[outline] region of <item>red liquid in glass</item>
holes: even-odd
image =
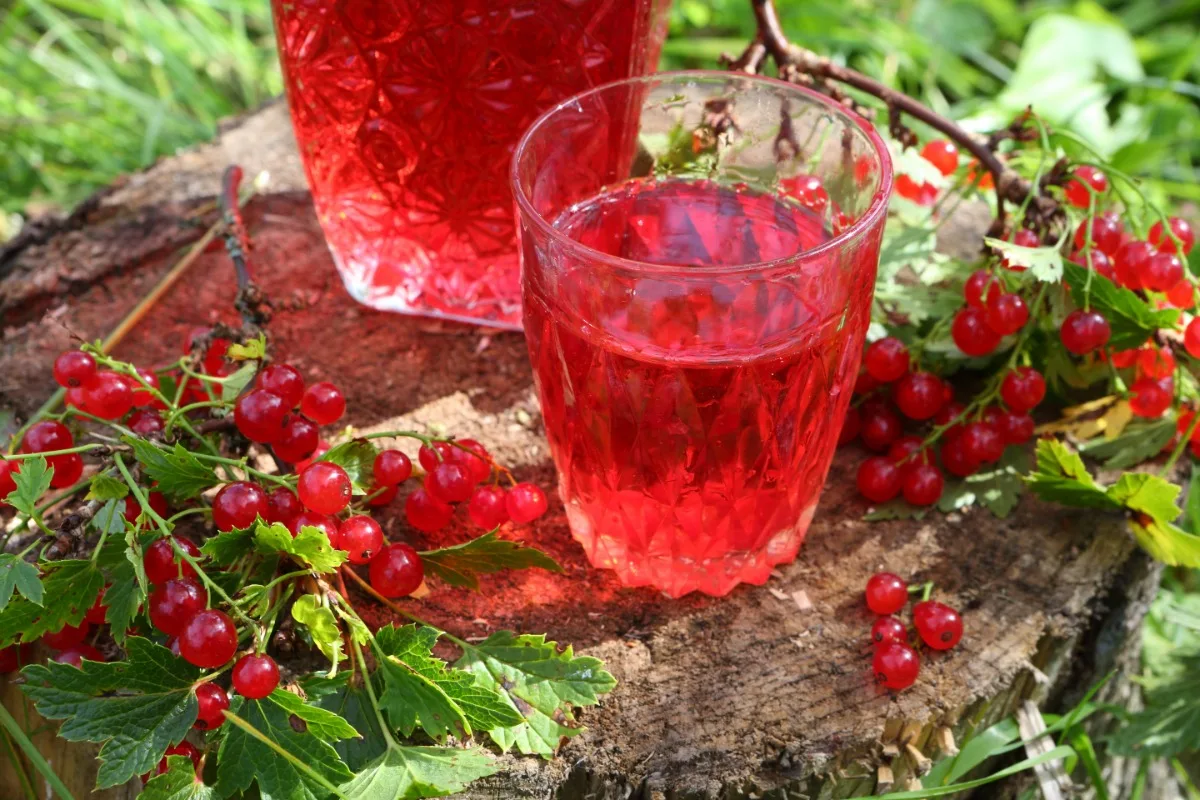
[[[518,137],[537,115],[559,100],[598,84],[645,73],[654,68],[665,31],[667,1],[657,0],[272,0],[279,49],[295,132],[322,227],[348,290],[360,301],[378,308],[520,327],[519,267],[515,249],[512,199],[506,172]]]
[[[704,267],[737,265],[792,257],[829,239],[821,221],[803,208],[773,197],[704,183],[630,183],[565,211],[554,224],[571,238],[600,252],[646,263],[683,267],[663,273],[607,271],[579,255],[526,252],[526,258],[554,258],[531,271],[526,290],[526,330],[548,433],[572,530],[595,565],[616,570],[626,585],[653,585],[675,597],[696,590],[720,596],[740,582],[763,583],[774,565],[794,559],[815,509],[850,395],[868,315],[875,261],[865,265],[862,279],[837,279],[835,258],[805,263],[787,277],[766,269],[715,272]]]

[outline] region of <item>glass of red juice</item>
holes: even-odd
[[[868,122],[817,93],[775,80],[732,73],[668,73],[609,84],[564,101],[538,119],[519,143],[512,167],[522,253],[525,330],[547,433],[572,533],[595,566],[612,569],[627,586],[651,585],[674,597],[695,591],[721,596],[741,582],[763,584],[774,566],[794,559],[814,513],[851,395],[866,332],[892,174],[886,147]]]
[[[649,72],[655,67],[665,34],[669,0],[272,0],[279,52],[295,134],[319,219],[344,284],[355,299],[380,309],[517,328],[521,323],[519,268],[507,171],[518,137],[541,112],[570,95],[607,82]]]

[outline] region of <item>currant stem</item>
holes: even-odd
[[[267,746],[334,795],[343,800],[351,800],[333,784],[320,774],[290,752],[259,731],[239,716],[226,709],[222,711],[227,720]]]
[[[391,746],[398,746],[390,731],[390,726],[386,721],[379,706],[378,699],[375,694],[370,675],[360,645],[350,636],[350,643],[363,676],[363,682],[367,690],[371,705],[384,736]]]
[[[87,444],[59,450],[47,451],[24,454],[13,454],[5,456],[0,456],[0,460],[9,461],[19,461],[39,457],[43,457],[47,458],[64,455],[89,452],[100,449],[105,449],[109,446],[100,444]]]

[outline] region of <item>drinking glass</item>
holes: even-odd
[[[733,73],[681,72],[615,82],[564,101],[536,120],[517,147],[512,169],[521,244],[525,330],[546,429],[571,530],[594,566],[613,569],[626,586],[651,585],[674,597],[696,590],[720,596],[741,582],[762,584],[774,565],[794,559],[813,516],[852,392],[865,336],[892,173],[886,148],[869,122],[817,93],[781,81]]]
[[[669,0],[272,0],[278,47],[295,134],[319,219],[341,277],[352,297],[375,308],[520,328],[519,271],[507,171],[517,139],[539,113],[567,96],[609,81],[642,74],[654,69],[664,37]]]

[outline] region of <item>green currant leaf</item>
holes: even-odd
[[[1167,758],[1194,753],[1200,750],[1200,701],[1200,653],[1191,652],[1178,659],[1171,680],[1149,687],[1145,700],[1145,708],[1124,721],[1109,740],[1109,745],[1116,754],[1142,759],[1155,758]]]
[[[44,567],[45,573],[42,578],[43,603],[47,597],[50,601],[44,605],[35,604],[25,597],[13,597],[0,614],[0,649],[18,641],[33,642],[46,633],[56,632],[66,625],[78,625],[94,602],[104,584],[103,573],[89,560],[65,560],[47,563]]]
[[[908,503],[901,498],[897,498],[876,506],[863,516],[863,520],[871,522],[887,520],[908,519],[914,519],[919,520],[925,517],[929,510],[929,507],[917,507]]]
[[[216,566],[228,566],[255,549],[255,527],[221,532],[207,539],[200,548],[201,552],[211,560]]]
[[[1157,455],[1170,441],[1176,432],[1176,424],[1174,420],[1164,419],[1144,425],[1131,425],[1126,427],[1120,436],[1110,439],[1100,437],[1083,445],[1079,449],[1082,454],[1099,461],[1108,469],[1124,469],[1141,463]]]
[[[271,553],[279,552],[290,556],[295,560],[319,573],[328,573],[334,571],[348,559],[348,552],[333,548],[326,533],[320,529],[310,526],[303,526],[294,539],[286,526],[281,523],[268,524],[260,521],[255,529],[255,541],[260,552]]]
[[[124,504],[126,500],[111,499],[104,502],[94,515],[91,521],[92,527],[98,531],[106,533],[119,533],[125,530],[126,519],[124,515]]]
[[[357,772],[384,752],[387,742],[381,728],[369,694],[363,686],[352,688],[349,684],[350,673],[342,672],[333,678],[311,675],[300,683],[313,704],[339,715],[359,733],[361,738],[342,739],[333,743],[334,748],[352,771]]]
[[[544,635],[517,635],[508,631],[498,631],[480,643],[464,646],[464,653],[455,666],[473,673],[478,683],[499,692],[524,719],[520,725],[488,729],[489,736],[504,752],[515,746],[523,754],[538,754],[549,759],[555,753],[562,739],[579,734],[582,729],[575,720],[574,707],[597,705],[600,696],[612,690],[617,682],[603,667],[603,663],[594,657],[575,656],[570,645],[559,653],[556,643],[546,641]]]
[[[147,440],[125,435],[122,440],[133,449],[136,460],[141,464],[144,474],[151,480],[158,482],[157,490],[171,500],[180,501],[193,498],[221,482],[211,468],[204,465],[190,452],[177,443],[172,449],[156,445]]]
[[[233,402],[253,380],[258,370],[258,361],[246,361],[235,372],[228,376],[221,385],[220,399],[224,402]]]
[[[418,726],[438,742],[450,734],[462,738],[476,729],[485,730],[519,724],[522,720],[496,688],[477,683],[469,673],[451,667],[432,655],[432,649],[442,632],[427,626],[407,625],[399,628],[389,624],[375,633],[384,688],[380,703],[392,724],[406,736],[410,736]]]
[[[409,747],[396,745],[388,747],[385,753],[364,767],[351,781],[339,787],[345,796],[357,800],[416,800],[420,798],[443,797],[463,791],[472,781],[496,773],[499,769],[491,755],[478,746],[465,749],[439,747]]]
[[[140,637],[129,637],[126,643],[127,660],[111,663],[84,661],[82,668],[51,662],[45,665],[32,665],[22,670],[27,682],[22,688],[45,718],[65,720],[58,732],[66,740],[102,743],[97,788],[119,785],[154,768],[169,747],[181,741],[197,718],[198,705],[192,686],[200,676],[200,670],[172,654],[169,650]]]
[[[266,356],[266,335],[261,332],[258,336],[243,344],[237,343],[230,344],[225,357],[233,361],[260,360]]]
[[[18,511],[32,518],[36,516],[37,502],[50,487],[54,471],[53,467],[48,467],[45,457],[38,456],[20,461],[20,471],[10,474],[17,488],[7,496],[6,502]]]
[[[90,489],[85,499],[96,500],[103,502],[113,500],[121,500],[129,494],[127,483],[102,472],[97,474],[91,480]]]
[[[986,236],[984,242],[1003,256],[1007,262],[1017,267],[1025,267],[1034,278],[1042,282],[1057,283],[1063,279],[1064,259],[1057,248],[1047,246],[1034,248],[1022,246],[1011,242]]]
[[[1007,448],[1000,461],[964,479],[948,481],[938,504],[939,509],[946,513],[973,505],[982,505],[998,518],[1005,518],[1016,506],[1024,486],[1022,479],[1029,470],[1028,454],[1021,448]]]
[[[218,753],[216,793],[223,798],[248,790],[256,781],[262,800],[323,800],[330,795],[328,790],[291,760],[283,758],[274,748],[241,727],[240,722],[251,728],[334,785],[340,784],[351,778],[352,774],[330,744],[309,732],[296,730],[291,721],[291,712],[273,700],[274,695],[261,700],[248,700],[236,695],[231,698],[230,712],[239,718],[227,720]]]
[[[132,623],[146,599],[144,572],[139,580],[137,572],[142,569],[141,560],[133,550],[127,550],[128,558],[121,560],[108,574],[108,587],[103,596],[102,603],[107,607],[105,619],[110,626],[114,640],[121,644],[124,640],[126,632]]]
[[[1129,510],[1146,515],[1161,523],[1171,523],[1181,515],[1176,503],[1181,488],[1156,475],[1148,473],[1125,473],[1105,491],[1111,499]]]
[[[138,800],[217,800],[217,796],[213,789],[197,779],[195,768],[188,756],[172,755],[167,757],[168,769],[166,773],[152,777],[138,796]]]
[[[325,453],[319,460],[340,465],[348,474],[355,494],[364,495],[370,490],[374,483],[373,467],[375,458],[379,451],[369,440],[355,439],[335,446]]]
[[[1032,491],[1043,500],[1070,506],[1106,510],[1121,510],[1121,505],[1110,498],[1102,487],[1096,483],[1078,455],[1056,440],[1052,439],[1039,439],[1036,451],[1038,468],[1025,479]]]
[[[253,617],[264,617],[271,608],[271,591],[261,584],[248,584],[241,587],[241,591],[234,594],[240,594],[241,598],[237,601],[244,611]]]
[[[295,601],[291,610],[292,619],[306,627],[314,643],[335,666],[344,658],[342,632],[332,611],[328,607],[321,605],[320,601],[314,594],[305,594]]]
[[[475,589],[479,588],[478,575],[493,573],[507,569],[539,568],[558,573],[563,571],[561,566],[548,555],[537,549],[515,542],[499,539],[495,530],[465,543],[435,550],[421,552],[420,556],[426,572],[437,577],[450,585]]]
[[[306,724],[307,732],[323,740],[331,743],[344,739],[360,738],[360,734],[351,726],[349,722],[334,712],[307,702],[298,695],[276,688],[269,697],[271,701]]]
[[[1118,286],[1105,277],[1072,262],[1065,262],[1064,267],[1064,280],[1069,287],[1073,302],[1080,307],[1090,304],[1091,308],[1102,314],[1110,324],[1111,334],[1108,344],[1113,350],[1119,350],[1139,347],[1159,328],[1174,329],[1179,317],[1179,311],[1175,309],[1158,310],[1129,289]]]
[[[41,606],[43,599],[43,587],[37,567],[14,554],[4,553],[0,555],[0,612],[3,612],[14,592],[18,592],[33,605]]]
[[[1129,521],[1130,528],[1139,545],[1154,558],[1168,565],[1195,568],[1200,567],[1200,537],[1185,531],[1172,523],[1156,520],[1149,516],[1135,516]]]

